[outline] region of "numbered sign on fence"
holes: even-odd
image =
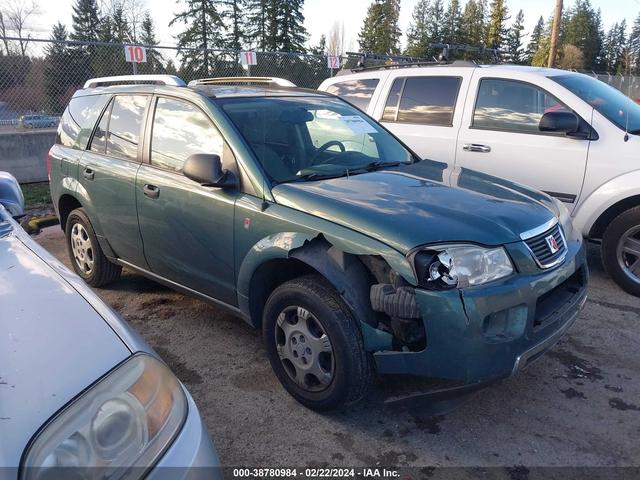
[[[146,50],[143,46],[135,45],[125,45],[124,50],[125,48],[125,58],[127,62],[141,63],[145,63],[147,61]]]
[[[336,56],[327,56],[327,67],[330,69],[339,69],[340,67],[340,57]]]
[[[256,52],[250,51],[244,51],[246,52],[241,52],[240,58],[242,66],[243,65],[249,66],[253,65],[257,65],[257,57]]]

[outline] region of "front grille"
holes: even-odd
[[[566,243],[559,224],[556,224],[555,226],[541,234],[525,240],[526,244],[533,255],[536,261],[541,268],[549,268],[561,262],[565,257],[567,248]],[[554,252],[550,244],[553,244],[550,237],[553,237],[558,248],[558,250]]]

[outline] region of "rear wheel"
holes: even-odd
[[[602,245],[602,257],[605,268],[614,281],[627,292],[636,296],[640,296],[640,207],[636,207],[622,213],[611,222],[604,233]]]
[[[98,287],[105,285],[117,279],[121,272],[121,267],[109,261],[104,254],[99,244],[90,220],[81,207],[72,211],[69,215],[66,224],[66,231],[67,249],[71,262],[76,273],[91,286]]]
[[[277,288],[268,299],[263,316],[263,335],[268,355],[274,372],[286,390],[303,405],[316,410],[328,410],[358,401],[367,393],[373,377],[368,355],[364,350],[361,335],[356,321],[338,293],[321,276],[311,275],[289,281]]]

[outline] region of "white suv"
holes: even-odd
[[[571,213],[576,227],[589,239],[602,242],[603,263],[613,279],[628,292],[640,296],[640,106],[617,90],[589,76],[560,70],[508,65],[479,66],[469,62],[455,62],[450,65],[385,67],[337,76],[324,81],[318,89],[340,96],[365,111],[399,137],[421,157],[446,162],[455,170],[461,167],[477,170],[535,187],[563,201]]]

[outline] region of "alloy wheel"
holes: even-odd
[[[640,284],[640,225],[636,225],[624,233],[620,238],[617,249],[617,256],[619,265],[625,274],[633,281]]]

